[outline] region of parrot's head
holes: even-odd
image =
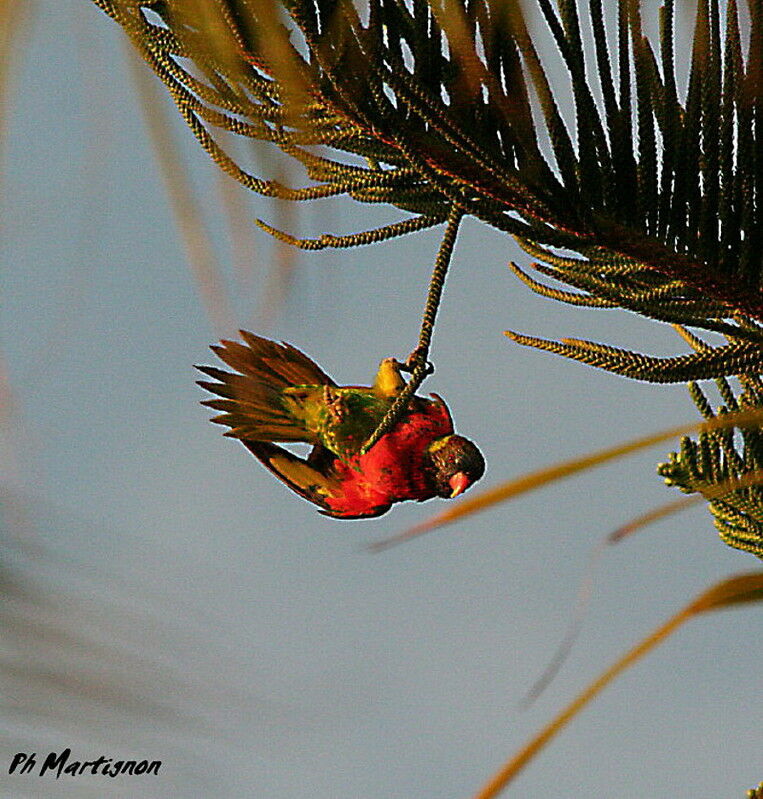
[[[481,478],[485,470],[485,460],[477,446],[463,436],[452,434],[434,440],[428,447],[425,454],[431,467],[437,496],[445,498],[453,498],[462,493],[474,483]]]

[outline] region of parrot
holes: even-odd
[[[387,512],[393,504],[409,500],[424,501],[435,497],[456,498],[483,476],[486,463],[475,443],[455,433],[450,411],[442,398],[433,393],[429,398],[413,395],[401,419],[364,455],[359,452],[406,384],[400,371],[409,369],[392,357],[382,360],[371,386],[340,386],[304,353],[286,342],[280,343],[240,330],[242,341],[223,340],[210,348],[234,373],[212,366],[195,367],[216,382],[198,380],[199,386],[218,396],[201,404],[221,413],[210,420],[230,428],[223,435],[238,439],[264,466],[294,492],[316,505],[321,513],[339,519],[375,518]],[[277,444],[312,444],[307,458]]]

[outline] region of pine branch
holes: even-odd
[[[346,195],[360,202],[392,204],[407,218],[379,229],[301,239],[260,222],[271,235],[304,249],[360,246],[394,238],[441,223],[453,208],[517,239],[535,260],[534,269],[563,288],[533,278],[518,264],[510,268],[530,289],[550,299],[588,307],[624,309],[679,326],[694,352],[673,358],[651,358],[626,349],[572,339],[556,342],[512,333],[515,340],[636,379],[658,382],[716,379],[726,409],[763,404],[763,3],[749,0],[749,44],[741,36],[737,0],[698,0],[690,54],[676,53],[674,0],[659,8],[634,0],[618,0],[616,23],[607,31],[602,0],[534,0],[547,30],[531,35],[520,0],[369,0],[365,15],[349,0],[93,0],[121,26],[164,85],[200,144],[225,172],[254,192],[296,202]],[[686,443],[666,473],[685,490],[752,472],[763,464],[763,444],[754,430]],[[763,553],[763,499],[755,485],[710,502],[722,537],[734,546]],[[216,138],[217,130],[270,143],[303,165],[304,186],[286,186],[232,158]],[[554,78],[542,56],[551,42],[567,73]],[[727,344],[711,347],[685,328],[724,334]],[[644,33],[653,13],[659,13],[659,37],[654,42]],[[566,95],[574,102],[574,123],[568,124],[560,109]],[[691,393],[702,414],[712,412],[694,384]],[[725,379],[738,376],[741,394]],[[689,67],[686,86],[676,80]]]

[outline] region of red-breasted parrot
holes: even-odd
[[[317,505],[323,514],[345,519],[379,516],[388,511],[393,503],[409,500],[425,501],[436,496],[447,498],[458,496],[483,475],[486,463],[477,446],[455,433],[447,404],[433,393],[430,399],[414,395],[401,419],[364,456],[358,453],[405,385],[400,364],[392,358],[382,360],[372,386],[338,386],[321,368],[295,347],[240,331],[244,343],[225,340],[211,348],[235,373],[208,366],[196,367],[217,382],[199,381],[199,385],[222,398],[202,402],[220,413],[212,421],[232,428],[224,434],[237,439],[291,490]],[[314,446],[306,459],[274,443],[304,442]]]

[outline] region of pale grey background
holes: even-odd
[[[758,562],[721,544],[702,508],[662,522],[607,554],[582,637],[557,681],[529,712],[516,709],[564,631],[593,544],[624,520],[674,496],[654,473],[669,445],[570,480],[383,554],[370,555],[363,546],[444,508],[440,502],[400,507],[378,521],[342,523],[323,518],[266,474],[243,449],[209,425],[191,364],[212,361],[206,346],[215,338],[187,265],[126,67],[120,31],[93,6],[68,0],[34,3],[7,116],[2,192],[2,307],[0,339],[14,397],[3,431],[4,552],[0,563],[3,714],[0,791],[5,796],[273,797],[323,799],[459,799],[470,796],[505,759],[616,656],[712,582]],[[489,462],[484,487],[543,465],[695,417],[684,389],[634,383],[510,343],[500,333],[506,327],[550,337],[584,336],[663,355],[684,349],[668,328],[621,313],[573,310],[536,297],[505,268],[508,259],[528,260],[510,240],[469,220],[459,240],[434,341],[437,372],[425,387],[447,397],[459,430],[478,441]],[[611,687],[529,767],[507,796],[739,797],[763,776],[760,754],[760,608],[750,608],[697,619]],[[256,230],[251,262],[255,292],[238,292],[234,324],[289,341],[308,353],[341,383],[367,382],[382,356],[406,354],[414,344],[439,230],[369,249],[300,255],[288,300],[273,327],[262,328],[254,312],[274,254],[268,236]],[[6,774],[14,751],[58,751],[68,744],[79,758],[145,756],[164,760],[160,779],[83,777],[59,781]],[[215,169],[173,112],[173,120],[230,289],[236,292]],[[298,233],[351,232],[398,217],[345,200],[299,210]],[[276,208],[241,191],[247,218],[277,219]]]

